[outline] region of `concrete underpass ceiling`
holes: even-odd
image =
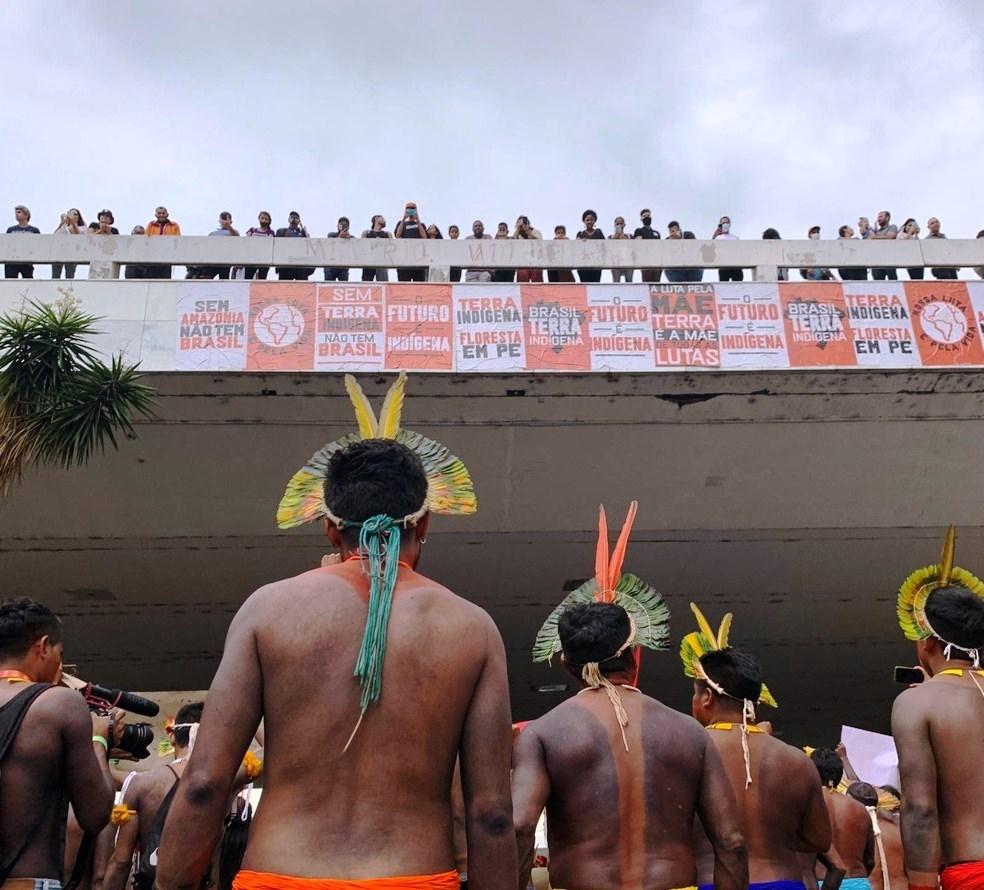
[[[472,518],[435,518],[421,569],[489,610],[502,631],[508,651],[515,718],[534,717],[566,694],[537,692],[538,686],[568,682],[561,668],[531,665],[528,651],[538,626],[569,585],[592,572],[597,503],[604,501],[616,526],[632,496],[641,507],[626,567],[654,583],[671,604],[674,647],[692,624],[687,605],[692,598],[706,606],[713,622],[728,608],[736,612],[734,640],[759,654],[781,707],[775,723],[792,741],[833,742],[842,721],[885,732],[894,694],[890,668],[913,658],[894,621],[894,591],[911,568],[936,560],[944,524],[959,524],[958,563],[980,570],[984,549],[980,512],[984,385],[975,372],[749,374],[411,377],[405,425],[443,441],[466,460],[476,481],[481,511]],[[325,441],[352,428],[351,411],[338,376],[152,375],[161,394],[158,420],[138,426],[139,438],[77,470],[34,472],[0,508],[2,595],[34,595],[66,617],[69,659],[102,683],[138,689],[197,689],[208,685],[231,616],[249,592],[266,582],[315,567],[327,547],[317,528],[278,532],[272,518],[285,481]],[[643,687],[672,705],[687,710],[691,691],[674,652],[644,657]],[[366,391],[380,396],[389,380],[367,378]]]

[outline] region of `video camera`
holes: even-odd
[[[154,717],[158,715],[160,709],[157,703],[130,692],[107,688],[94,683],[82,681],[64,674],[63,683],[82,694],[90,711],[108,715],[114,707],[142,716]],[[154,741],[154,729],[150,723],[125,724],[119,738],[113,737],[108,740],[110,750],[115,748],[125,751],[139,761],[150,756],[149,747]]]

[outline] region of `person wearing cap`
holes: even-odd
[[[669,611],[661,595],[648,582],[621,570],[638,504],[632,501],[615,548],[609,553],[607,518],[601,507],[593,577],[567,596],[548,617],[537,636],[533,652],[534,661],[548,661],[560,653],[563,666],[580,687],[579,692],[521,730],[514,747],[513,818],[521,864],[520,885],[532,868],[534,833],[541,814],[546,807],[551,886],[560,888],[684,888],[696,885],[697,869],[691,843],[695,817],[701,822],[713,847],[715,885],[720,890],[733,890],[747,886],[747,862],[735,799],[720,758],[708,735],[694,721],[641,692],[637,686],[641,649],[667,649]]]
[[[752,655],[730,645],[731,613],[725,615],[716,633],[696,604],[690,603],[699,629],[683,637],[680,652],[685,676],[693,680],[692,714],[705,727],[723,762],[739,806],[741,829],[748,845],[749,887],[773,890],[804,890],[800,853],[816,855],[827,851],[831,842],[831,831],[817,773],[801,751],[775,738],[757,723],[756,705],[778,706],[762,679],[760,666]],[[697,845],[700,886],[706,889],[713,881],[711,850],[702,838]]]
[[[276,238],[309,238],[308,231],[302,223],[298,210],[291,210],[288,216],[288,226],[276,230]],[[308,280],[309,276],[314,272],[314,268],[290,266],[280,266],[277,270],[279,280]]]
[[[894,702],[891,726],[898,754],[902,790],[901,829],[910,890],[970,890],[984,886],[984,761],[981,756],[981,739],[984,735],[984,580],[955,564],[955,531],[949,527],[938,564],[924,566],[911,574],[899,590],[896,611],[904,636],[914,643],[916,659],[928,679],[903,691]]]
[[[6,228],[6,234],[41,234],[37,227],[30,225],[31,214],[29,209],[23,205],[18,205],[14,207],[15,225]],[[5,268],[5,278],[11,279],[20,277],[27,279],[34,279],[34,264],[16,263],[6,263]]]
[[[401,219],[397,224],[392,236],[397,239],[428,239],[426,226],[420,218],[416,202],[407,202]],[[411,268],[402,267],[397,269],[397,277],[399,281],[426,281],[428,277],[427,267]]]

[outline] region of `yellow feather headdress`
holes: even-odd
[[[710,624],[697,605],[691,602],[690,607],[697,621],[698,630],[685,636],[681,643],[680,655],[683,663],[685,676],[706,682],[710,681],[701,664],[701,659],[710,652],[730,648],[729,637],[733,619],[732,613],[726,613],[716,634]],[[763,683],[757,704],[765,705],[775,708],[779,707],[767,686]]]
[[[907,639],[914,641],[924,640],[934,636],[942,640],[932,627],[925,611],[929,596],[935,591],[955,583],[984,599],[984,582],[967,570],[955,565],[955,530],[951,524],[946,534],[939,564],[924,566],[916,570],[908,577],[899,590],[897,605],[897,612],[900,625]]]
[[[431,512],[455,515],[466,515],[476,513],[477,503],[473,484],[467,469],[459,458],[438,442],[400,427],[405,394],[406,374],[402,370],[386,395],[378,419],[372,406],[354,377],[345,374],[345,387],[354,406],[358,431],[342,437],[326,445],[312,456],[308,463],[290,479],[277,511],[277,525],[283,529],[295,527],[329,515],[324,498],[324,487],[331,455],[357,441],[374,438],[392,439],[406,446],[421,458],[428,480],[427,507]]]

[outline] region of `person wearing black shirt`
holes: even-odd
[[[594,211],[589,209],[582,214],[582,221],[586,228],[578,232],[576,238],[580,240],[604,240],[605,236],[601,230],[595,227],[597,220],[597,215]],[[578,269],[579,280],[583,283],[598,283],[601,279],[601,268],[594,269]]]
[[[362,231],[361,238],[384,238],[388,239],[392,236],[386,229],[386,220],[381,214],[373,215],[371,220],[370,229]],[[365,282],[378,281],[383,282],[388,281],[388,268],[363,268],[361,279]]]
[[[309,237],[306,227],[302,224],[298,211],[291,211],[288,218],[289,227],[277,229],[275,237]],[[309,276],[314,272],[314,268],[286,266],[277,267],[279,280],[308,280]]]
[[[22,205],[18,205],[14,208],[16,224],[6,229],[6,234],[40,234],[40,230],[36,227],[29,225],[31,215],[29,209]],[[34,277],[34,265],[21,263],[13,264],[7,263],[5,267],[5,278],[15,278],[19,276],[26,279]]]
[[[406,238],[423,239],[428,239],[426,228],[419,216],[417,207],[414,202],[408,202],[405,207],[404,215],[394,230],[394,238],[402,239]],[[398,268],[397,273],[398,281],[427,281],[427,268]]]
[[[660,233],[652,227],[652,217],[651,212],[648,208],[641,210],[640,215],[641,225],[634,230],[633,239],[652,240],[657,240],[661,239]],[[645,268],[641,270],[642,277],[641,280],[645,283],[653,283],[661,281],[662,269]]]

